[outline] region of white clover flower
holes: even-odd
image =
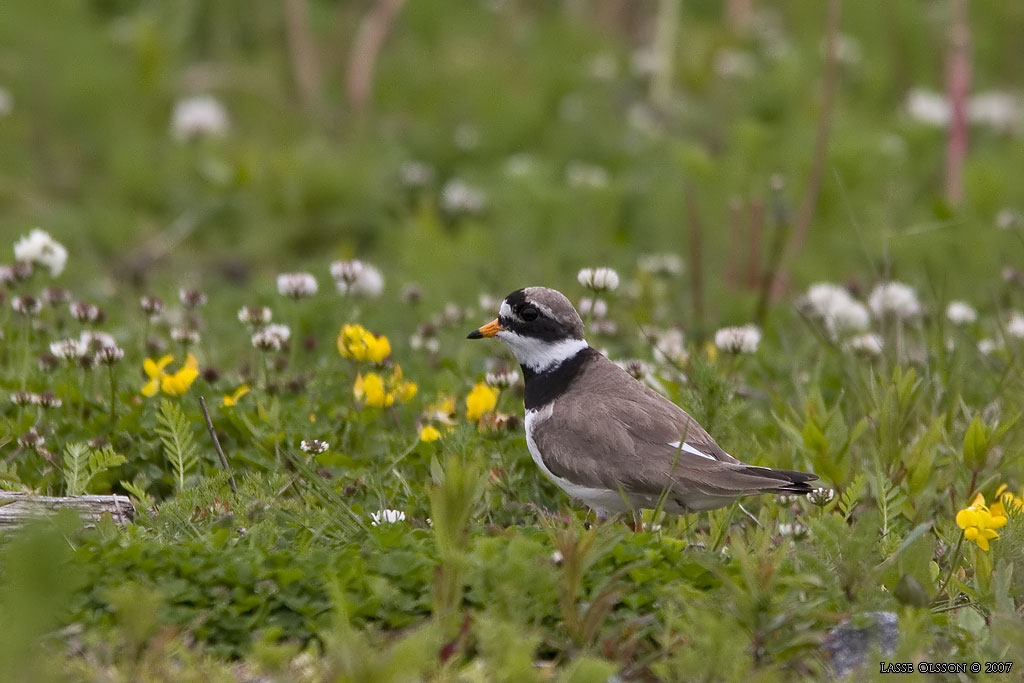
[[[113,365],[123,359],[125,354],[124,350],[115,345],[116,346],[103,346],[97,353],[97,358],[99,362],[108,365]]]
[[[286,345],[290,338],[290,327],[280,324],[270,324],[253,334],[251,341],[254,348],[264,351],[279,351]]]
[[[876,357],[881,355],[884,349],[884,342],[880,335],[873,333],[864,333],[856,336],[850,339],[848,343],[850,349],[857,353],[870,357]]]
[[[990,91],[977,94],[971,97],[968,103],[968,118],[973,124],[987,126],[999,132],[1010,133],[1020,128],[1022,121],[1022,112],[1020,98],[1008,92],[996,91]]]
[[[458,178],[454,178],[445,183],[441,191],[440,206],[445,212],[456,215],[481,213],[487,206],[488,201],[485,193],[477,187],[473,186]]]
[[[869,298],[869,305],[876,318],[892,317],[899,320],[907,320],[915,318],[921,315],[923,310],[915,290],[908,285],[895,281],[878,284],[872,291]]]
[[[152,296],[142,296],[140,299],[140,306],[144,313],[151,317],[159,316],[164,311],[165,307],[164,302],[159,298]]]
[[[188,308],[197,308],[203,306],[207,303],[207,297],[205,293],[197,289],[183,287],[179,289],[179,299],[184,306]]]
[[[1005,330],[1008,335],[1018,339],[1024,339],[1024,315],[1018,312],[1013,312],[1010,316],[1006,324]]]
[[[13,310],[18,313],[29,317],[33,317],[41,311],[42,307],[42,301],[33,296],[25,295],[12,297],[11,304]]]
[[[811,285],[801,302],[807,313],[821,321],[830,337],[834,338],[838,335],[850,332],[859,332],[869,328],[870,318],[867,308],[853,297],[845,288],[831,283],[822,282]]]
[[[520,380],[520,376],[519,372],[513,369],[506,369],[486,373],[485,380],[488,385],[498,388],[507,388],[517,384]]]
[[[196,344],[200,341],[200,332],[194,328],[178,326],[171,329],[170,334],[171,340],[181,343],[185,345]]]
[[[315,294],[318,290],[318,284],[316,279],[312,274],[305,272],[299,272],[295,273],[287,273],[279,274],[277,278],[277,287],[279,294],[295,299],[306,298]]]
[[[948,125],[951,118],[951,108],[948,101],[944,95],[923,89],[915,88],[908,93],[905,105],[906,110],[911,119],[923,124],[936,127],[944,127]]]
[[[955,325],[960,326],[974,324],[977,320],[978,316],[976,310],[966,302],[960,301],[953,301],[948,304],[946,311],[946,316],[949,321]]]
[[[72,318],[79,322],[88,323],[94,323],[100,320],[102,316],[102,312],[96,305],[80,301],[76,301],[69,304],[69,312]]]
[[[977,347],[980,353],[984,355],[989,355],[1004,347],[1002,343],[990,338],[983,338],[978,342]]]
[[[604,318],[607,314],[608,308],[606,301],[601,298],[595,298],[585,297],[579,301],[578,311],[581,316],[592,316],[598,319]]]
[[[615,290],[619,284],[619,277],[616,271],[611,268],[605,267],[600,267],[596,268],[585,268],[580,270],[577,276],[579,283],[583,286],[596,292],[609,291]]]
[[[434,171],[432,167],[424,162],[413,160],[409,160],[402,163],[399,168],[399,175],[402,185],[411,188],[419,188],[427,186],[432,182],[434,175]]]
[[[391,509],[382,509],[370,514],[372,526],[378,526],[382,524],[389,524],[404,521],[406,518],[404,511]]]
[[[349,294],[374,298],[380,295],[384,288],[384,277],[376,267],[358,260],[334,261],[330,266],[330,271],[339,293],[347,295]]]
[[[814,506],[823,507],[833,500],[835,496],[835,491],[830,488],[814,488],[808,495],[808,499]]]
[[[77,339],[65,339],[50,343],[49,347],[51,354],[57,358],[63,360],[71,361],[80,359],[88,353],[88,345]]]
[[[40,265],[48,269],[52,278],[60,275],[65,267],[68,256],[66,248],[54,239],[44,230],[37,228],[30,231],[29,236],[24,236],[14,244],[14,251],[15,259],[20,262]]]
[[[117,343],[114,337],[107,333],[93,330],[87,330],[80,333],[79,342],[87,351],[99,351],[106,348],[117,348]]]
[[[653,339],[653,356],[658,363],[680,366],[684,364],[689,360],[685,345],[685,336],[682,330],[678,328],[671,328],[657,333]]]
[[[805,537],[808,533],[808,527],[799,521],[795,521],[791,523],[781,523],[778,527],[779,533],[784,536],[791,536],[797,539]]]
[[[242,306],[237,313],[239,322],[252,327],[261,327],[271,322],[272,318],[272,312],[270,308],[263,306]]]
[[[227,133],[230,125],[228,115],[226,110],[220,101],[209,95],[203,95],[179,100],[175,105],[172,116],[171,129],[173,136],[180,141],[187,141],[209,137],[222,137]]]
[[[637,260],[637,266],[640,271],[653,275],[668,276],[679,276],[683,271],[683,262],[681,258],[678,254],[666,252],[640,255]]]
[[[310,440],[302,440],[300,443],[300,449],[304,452],[316,455],[326,452],[329,448],[329,443],[325,441],[317,439],[312,439]]]
[[[567,165],[566,172],[566,179],[567,183],[570,187],[600,189],[605,188],[609,185],[610,179],[608,171],[600,166],[579,161],[572,161]]]
[[[716,347],[723,351],[731,353],[756,353],[762,335],[760,329],[756,325],[749,324],[744,326],[722,328],[715,333],[714,342]]]

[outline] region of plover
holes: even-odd
[[[572,497],[580,500],[601,516],[659,506],[661,500],[665,510],[679,514],[722,507],[747,494],[807,494],[815,474],[748,465],[727,454],[689,414],[590,347],[584,337],[583,321],[569,300],[558,291],[543,287],[530,287],[513,292],[503,299],[497,318],[467,335],[469,339],[496,337],[507,346],[521,364],[525,382],[525,425],[527,445],[532,457],[543,473]]]

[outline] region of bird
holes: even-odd
[[[756,466],[741,462],[721,448],[709,433],[687,412],[634,377],[587,343],[581,317],[567,297],[551,288],[535,286],[516,290],[503,299],[497,318],[467,334],[468,339],[497,338],[519,361],[525,382],[525,431],[528,450],[542,473],[573,498],[581,501],[602,518],[647,508],[683,514],[725,507],[743,496],[761,494],[807,494],[818,477],[812,473]]]

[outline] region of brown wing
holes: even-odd
[[[814,476],[746,465],[726,454],[694,419],[664,397],[637,381],[609,360],[589,364],[576,379],[570,392],[554,404],[551,416],[534,436],[546,466],[554,474],[582,486],[613,489],[621,488],[627,493],[658,497],[667,487],[679,495],[683,506],[698,509],[688,502],[695,499],[731,499],[747,493],[787,490]],[[681,440],[705,455],[698,455],[671,445]]]

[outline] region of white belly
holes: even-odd
[[[533,431],[538,425],[551,417],[554,406],[550,403],[540,408],[527,410],[525,414],[525,431],[527,445],[533,460],[545,475],[558,486],[572,497],[578,499],[600,514],[617,513],[629,511],[630,507],[623,498],[619,491],[600,488],[593,488],[577,485],[552,473],[545,464],[533,436]]]

